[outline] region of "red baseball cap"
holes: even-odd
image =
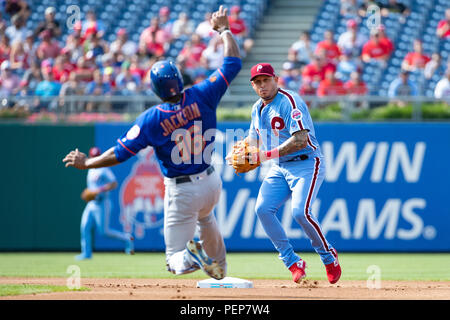
[[[117,31],[117,35],[119,36],[127,34],[127,32],[125,28],[121,28]]]
[[[273,67],[268,63],[258,63],[260,64],[254,65],[251,69],[251,77],[250,81],[252,81],[256,76],[263,75],[274,77],[276,76]]]
[[[240,7],[237,5],[235,5],[231,7],[230,12],[233,13],[237,13],[241,11]]]
[[[89,153],[89,157],[95,157],[100,155],[101,154],[101,150],[97,147],[92,147],[91,149],[90,147]]]
[[[347,21],[347,27],[351,28],[355,28],[358,24],[356,20],[352,19],[351,19]]]
[[[170,9],[166,6],[162,7],[161,7],[159,11],[159,15],[168,15],[170,13]]]

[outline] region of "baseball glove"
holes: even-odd
[[[260,162],[258,158],[259,150],[256,146],[252,146],[245,140],[241,140],[236,143],[233,147],[231,152],[226,158],[228,162],[235,170],[237,174],[241,173],[245,173],[249,171],[253,170],[259,166],[260,166]]]
[[[85,188],[81,194],[81,198],[85,201],[88,202],[94,200],[98,194],[97,192],[91,189]]]

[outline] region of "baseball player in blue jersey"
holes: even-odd
[[[260,98],[254,105],[252,109],[252,119],[249,134],[246,139],[250,145],[258,143],[262,147],[249,157],[257,161],[267,161],[272,160],[272,166],[262,183],[256,202],[255,211],[262,224],[265,231],[279,253],[280,258],[288,269],[292,272],[293,280],[297,283],[306,276],[306,264],[294,251],[279,220],[276,216],[278,210],[290,196],[293,216],[311,241],[312,246],[319,255],[326,268],[327,276],[330,283],[335,283],[339,280],[341,273],[336,251],[326,239],[316,219],[311,213],[311,208],[325,175],[324,159],[317,141],[313,124],[307,106],[297,93],[277,87],[278,78],[271,65],[266,63],[260,63],[251,68],[251,85]]]
[[[185,274],[201,268],[206,274],[216,279],[222,279],[226,273],[226,251],[223,238],[218,228],[213,211],[221,193],[222,183],[219,175],[210,164],[216,121],[216,109],[221,98],[225,93],[230,83],[240,71],[242,65],[238,47],[229,29],[227,10],[221,6],[218,11],[212,14],[211,25],[220,35],[224,44],[224,61],[222,67],[213,72],[208,79],[184,91],[181,74],[173,62],[167,60],[159,61],[153,65],[150,73],[152,89],[164,102],[149,109],[140,115],[128,131],[118,139],[116,145],[97,157],[87,159],[85,155],[77,150],[70,152],[63,161],[66,165],[82,169],[104,167],[118,164],[137,154],[141,149],[152,146],[158,159],[165,183],[164,209],[164,236],[166,248],[166,260],[168,270],[176,274]],[[192,240],[198,227],[200,241]]]
[[[134,238],[130,234],[110,229],[108,225],[108,219],[111,209],[111,202],[109,196],[109,191],[117,188],[117,183],[113,172],[108,168],[88,169],[87,180],[87,187],[82,194],[82,198],[88,202],[83,212],[80,229],[81,235],[81,253],[75,257],[78,260],[90,259],[92,256],[92,230],[95,226],[96,231],[101,235],[120,240],[125,242],[125,252],[128,254],[134,254],[133,243]],[[89,151],[90,158],[101,155],[100,149],[96,147],[92,147]]]

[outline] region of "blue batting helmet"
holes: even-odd
[[[172,60],[163,60],[155,63],[152,67],[150,73],[151,87],[155,94],[163,100],[165,100],[181,93],[183,89],[183,85],[182,76],[179,70],[175,64]]]

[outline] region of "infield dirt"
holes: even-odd
[[[342,299],[387,300],[405,299],[446,300],[450,299],[450,282],[444,281],[440,282],[434,281],[381,281],[381,289],[368,289],[366,281],[341,281],[332,286],[327,281],[305,280],[299,285],[287,280],[252,280],[255,288],[249,289],[236,289],[224,288],[204,289],[196,288],[197,279],[104,279],[84,278],[80,280],[82,286],[91,289],[87,291],[72,291],[0,297],[0,299],[43,300],[49,299],[56,300],[113,300],[117,299],[124,300],[136,299],[143,300],[259,300],[303,300]],[[39,284],[66,285],[66,278],[6,278],[0,278],[0,284]]]

